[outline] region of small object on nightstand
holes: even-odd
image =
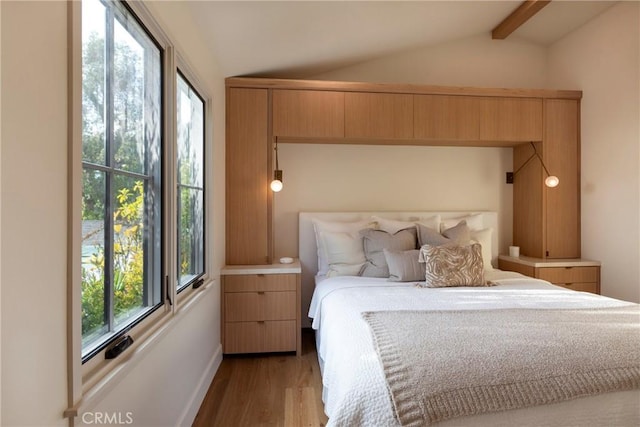
[[[293,262],[293,258],[289,257],[284,257],[280,258],[280,263],[283,264],[291,264]]]
[[[516,258],[519,257],[520,253],[520,249],[519,246],[510,246],[509,249],[509,255]]]

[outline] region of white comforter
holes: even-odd
[[[308,314],[313,320],[312,326],[317,332],[318,352],[323,374],[323,399],[330,426],[397,426],[381,365],[373,345],[371,334],[360,314],[365,311],[402,310],[427,310],[521,308],[574,308],[623,306],[631,303],[587,293],[573,291],[554,286],[547,282],[508,272],[494,271],[487,276],[498,286],[483,288],[443,288],[433,289],[416,287],[414,283],[396,283],[381,279],[357,277],[339,277],[322,280],[317,284]],[[450,420],[439,424],[449,426],[525,426],[640,426],[640,391],[634,390],[587,397],[557,404]]]

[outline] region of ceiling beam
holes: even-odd
[[[496,27],[492,30],[492,39],[504,39],[517,29],[549,3],[552,0],[529,0],[525,1]]]

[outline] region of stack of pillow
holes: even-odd
[[[440,215],[408,221],[399,221],[375,216],[369,219],[353,222],[338,222],[318,220],[313,220],[318,251],[318,275],[330,277],[337,276],[358,276],[387,278],[391,281],[404,282],[408,281],[423,282],[426,287],[460,286],[485,286],[484,271],[493,269],[491,262],[491,252],[492,228],[484,228],[482,214],[477,214],[441,220]]]

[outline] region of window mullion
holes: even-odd
[[[115,187],[115,175],[113,171],[114,159],[115,128],[114,123],[114,100],[115,44],[114,14],[112,8],[106,8],[105,45],[105,114],[105,163],[112,169],[105,176],[105,238],[104,302],[105,320],[109,332],[114,331],[114,269],[114,213],[115,202],[113,191]]]
[[[164,53],[163,73],[166,77],[164,84],[165,102],[163,109],[165,120],[165,130],[163,144],[165,156],[163,160],[165,177],[164,182],[165,186],[162,190],[165,196],[164,203],[165,220],[163,224],[163,243],[165,266],[162,274],[169,284],[169,289],[163,289],[163,298],[175,301],[178,285],[177,279],[179,259],[177,252],[178,244],[177,233],[179,217],[177,206],[177,185],[178,181],[177,168],[177,90],[175,56],[173,46],[167,46]]]

